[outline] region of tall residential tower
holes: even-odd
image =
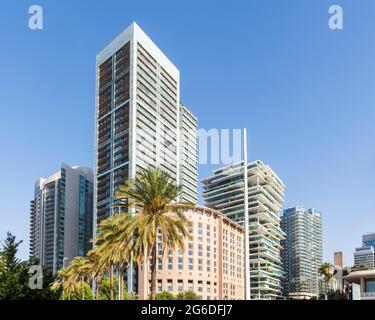
[[[284,271],[284,275],[282,283],[283,290],[283,294],[291,297],[304,299],[305,298],[319,297],[320,280],[319,279],[319,268],[322,263],[322,226],[321,213],[314,209],[305,209],[301,207],[293,207],[283,211],[281,226],[287,237],[282,242],[282,259]]]
[[[196,202],[197,196],[197,176],[196,161],[197,157],[196,136],[196,118],[180,102],[180,72],[144,32],[134,22],[96,56],[96,95],[95,178],[94,185],[95,195],[94,199],[96,223],[111,215],[115,201],[115,193],[128,178],[135,178],[137,170],[151,166],[159,167],[168,173],[183,189],[182,200]],[[137,291],[136,275],[130,270],[128,281],[128,290]]]
[[[61,169],[47,179],[39,178],[35,184],[34,194],[34,198],[31,202],[30,215],[30,255],[39,259],[41,265],[47,267],[51,272],[55,273],[65,265],[67,265],[75,256],[84,255],[91,247],[90,241],[93,235],[93,173],[91,169],[84,167],[72,167],[62,164]]]
[[[183,202],[197,203],[198,199],[197,191],[198,181],[198,171],[197,148],[197,118],[191,113],[187,107],[181,104],[180,107],[180,177],[180,183],[183,187],[183,192],[180,200]]]
[[[279,215],[284,199],[284,185],[280,179],[269,166],[258,160],[247,164],[249,229],[247,233],[250,249],[248,253],[250,264],[250,294],[252,299],[274,299],[281,295],[281,288],[280,279],[282,275],[280,252],[281,247],[280,242],[286,236],[281,229]],[[243,226],[244,222],[244,163],[240,162],[214,171],[214,175],[203,180],[204,188],[203,196],[208,206],[223,213],[227,217]]]

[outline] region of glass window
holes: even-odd
[[[375,280],[367,280],[365,286],[366,289],[365,292],[375,292]]]

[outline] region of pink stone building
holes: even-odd
[[[244,241],[243,228],[238,224],[225,217],[218,211],[209,208],[198,206],[192,207],[180,205],[189,222],[189,232],[192,237],[192,240],[185,239],[185,250],[168,249],[163,253],[161,242],[158,242],[157,292],[170,292],[174,294],[185,291],[194,291],[204,300],[244,299]],[[139,276],[138,280],[139,286],[138,291],[140,299],[147,299],[149,292],[151,275],[149,271],[146,276],[144,265],[139,270]],[[161,234],[158,239],[161,241]]]

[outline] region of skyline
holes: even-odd
[[[8,106],[5,115],[9,118],[0,129],[3,137],[13,128],[12,135],[4,144],[4,150],[11,150],[9,157],[1,160],[1,175],[5,178],[0,190],[7,203],[2,202],[0,209],[2,222],[0,229],[2,239],[8,229],[24,241],[22,251],[27,252],[28,209],[35,181],[41,176],[49,176],[61,164],[93,166],[94,126],[95,54],[134,20],[143,28],[181,71],[181,99],[197,115],[199,128],[248,128],[249,162],[259,159],[271,165],[286,185],[286,202],[283,208],[298,205],[315,208],[323,212],[324,260],[333,261],[333,251],[344,251],[346,261],[352,261],[354,248],[360,245],[362,234],[373,231],[375,227],[367,222],[373,213],[371,205],[371,178],[374,174],[370,169],[374,161],[374,153],[367,149],[375,135],[371,120],[374,110],[370,108],[375,97],[371,89],[374,82],[375,67],[371,57],[375,51],[374,44],[368,42],[366,37],[356,38],[362,31],[375,26],[370,20],[359,20],[363,24],[350,23],[351,18],[366,15],[361,6],[340,0],[345,10],[345,29],[337,33],[327,28],[329,1],[307,5],[294,3],[287,10],[275,1],[268,1],[265,5],[242,4],[244,10],[218,7],[213,10],[218,16],[210,20],[212,24],[201,27],[210,8],[205,6],[195,25],[183,26],[172,19],[162,23],[155,21],[136,4],[124,4],[133,15],[122,14],[121,10],[107,9],[105,29],[95,25],[95,13],[102,9],[102,5],[91,4],[92,12],[84,23],[78,19],[84,11],[85,4],[74,4],[70,0],[62,5],[39,1],[45,10],[45,30],[35,32],[27,29],[27,6],[25,1],[12,5],[3,20],[13,28],[13,38],[3,29],[0,34],[8,41],[9,50],[0,53],[2,67],[7,77],[1,79],[3,104]],[[358,190],[357,197],[361,197],[363,213],[352,216],[358,206],[350,189],[334,191],[346,183],[348,174],[352,185],[361,185],[363,190]],[[199,179],[207,177],[219,166],[199,166]],[[236,42],[243,51],[239,52],[236,47],[228,49],[220,39],[231,36],[231,43]],[[356,161],[361,163],[365,174],[347,171]],[[83,34],[98,36],[84,44],[80,39]],[[61,30],[57,29],[68,16],[71,23]],[[301,31],[294,26],[302,19],[307,20]],[[280,13],[270,21],[270,8]],[[264,39],[256,33],[255,27],[263,28]],[[304,157],[310,151],[311,155],[324,154],[324,158]],[[164,13],[165,5],[156,11],[170,18],[172,14]],[[71,116],[80,105],[79,116],[73,120]],[[243,44],[242,39],[253,40],[255,45]],[[198,44],[198,52],[189,50],[194,44]],[[24,143],[25,131],[29,136],[29,143]],[[217,90],[227,84],[231,90]],[[184,5],[177,9],[181,15],[185,9]],[[25,94],[15,96],[20,87]],[[342,200],[351,198],[352,202],[341,204]],[[341,56],[334,54],[337,48],[341,49]],[[313,135],[311,127],[321,130]],[[331,178],[323,187],[324,177]],[[368,12],[375,5],[368,2]],[[66,123],[71,124],[71,130],[66,131]],[[17,197],[12,196],[12,190],[17,190]],[[225,24],[220,20],[224,15],[227,19]],[[304,35],[314,36],[310,42]],[[363,102],[363,106],[356,106],[357,101]],[[227,110],[239,112],[235,116]],[[228,28],[221,32],[219,26]],[[27,51],[29,59],[23,59]],[[361,60],[349,60],[354,56]],[[50,70],[56,70],[52,78]],[[351,110],[354,105],[358,114]],[[345,79],[348,74],[355,77]],[[24,158],[29,161],[26,168]],[[309,6],[313,13],[307,12]]]

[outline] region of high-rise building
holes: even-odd
[[[134,179],[138,170],[150,166],[159,167],[168,173],[183,189],[182,199],[195,202],[197,197],[196,174],[195,162],[189,159],[196,159],[197,149],[193,139],[197,119],[180,103],[180,72],[135,22],[128,27],[96,56],[96,114],[95,159],[94,202],[95,224],[112,214],[116,191],[130,178]],[[129,291],[137,291],[136,275],[131,266],[128,274],[127,287]],[[184,142],[185,147],[181,148]]]
[[[363,246],[373,246],[371,247],[375,248],[375,233],[368,233],[362,236],[362,240]]]
[[[314,209],[306,209],[302,207],[294,207],[284,210],[281,220],[281,225],[283,230],[286,234],[286,238],[281,243],[283,249],[281,250],[284,274],[282,281],[283,293],[284,295],[296,298],[306,298],[319,297],[320,289],[320,283],[319,268],[322,263],[322,224],[321,213]]]
[[[373,247],[371,246],[361,246],[363,247],[356,248],[356,250],[354,253],[354,267],[357,269],[374,269],[375,267],[375,251]]]
[[[198,199],[197,191],[198,179],[197,142],[197,119],[188,109],[188,108],[181,104],[180,107],[180,177],[180,183],[183,187],[183,190],[180,201],[185,202],[197,203]]]
[[[181,204],[180,209],[189,222],[189,233],[192,239],[185,239],[185,250],[173,249],[163,251],[161,233],[158,237],[158,259],[156,276],[157,292],[169,292],[175,294],[187,291],[192,291],[198,294],[204,300],[223,300],[244,299],[244,237],[243,228],[238,224],[227,218],[221,213],[213,209],[197,206],[193,208]],[[151,273],[149,265],[143,265],[139,273],[139,299],[147,299],[150,292],[151,282]]]
[[[51,272],[55,273],[65,265],[66,266],[74,257],[85,254],[91,247],[90,241],[93,236],[93,173],[91,169],[84,167],[71,167],[63,163],[60,170],[46,179],[41,178],[35,183],[34,198],[31,202],[30,213],[30,256],[38,258],[41,265],[47,267]]]
[[[357,269],[374,269],[375,267],[375,233],[368,233],[362,236],[362,247],[358,247],[354,253],[354,268]]]
[[[284,199],[284,184],[269,166],[258,160],[247,164],[248,186],[248,198],[249,230],[245,230],[245,235],[249,236],[249,252],[244,253],[249,255],[250,267],[250,283],[245,283],[250,286],[250,294],[252,299],[274,299],[281,295],[281,288],[280,279],[282,275],[280,251],[281,247],[280,242],[286,234],[280,229],[280,219],[279,215]],[[244,226],[244,163],[240,162],[215,170],[213,176],[203,179],[204,189],[203,195],[207,206],[221,212],[227,217]]]
[[[334,267],[342,269],[344,268],[344,259],[343,252],[334,252]]]

